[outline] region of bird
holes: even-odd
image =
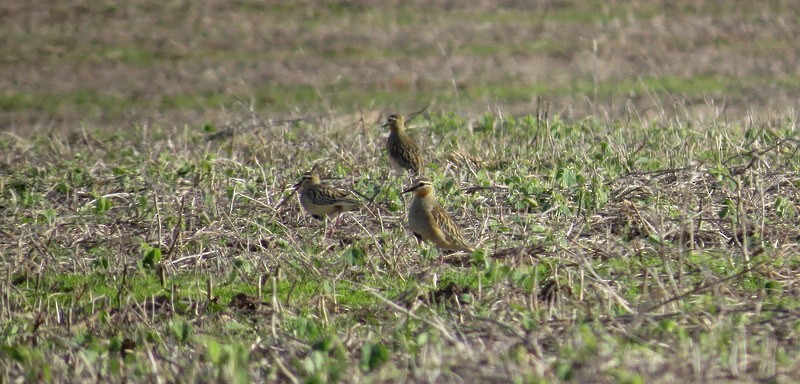
[[[295,187],[300,190],[300,201],[302,206],[306,212],[316,219],[323,220],[330,218],[338,217],[341,213],[357,209],[361,204],[358,200],[351,197],[347,192],[337,189],[330,185],[321,183],[319,175],[315,172],[306,172],[302,177]],[[333,225],[330,232],[331,236],[333,232]],[[338,218],[335,224],[338,223]]]
[[[456,224],[451,217],[442,207],[436,198],[434,189],[432,184],[428,179],[420,178],[410,187],[403,191],[403,194],[414,192],[414,199],[408,210],[408,225],[418,241],[428,241],[443,249],[450,250],[472,252],[476,249],[465,240],[460,228]]]
[[[390,131],[386,145],[390,164],[393,169],[399,172],[406,170],[410,171],[415,175],[420,175],[423,167],[423,159],[417,146],[414,141],[405,130],[405,120],[402,115],[392,114],[388,118],[383,127],[389,127]]]

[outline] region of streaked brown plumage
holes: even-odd
[[[353,198],[347,193],[326,184],[322,184],[317,173],[312,172],[304,174],[301,180],[297,185],[300,191],[300,202],[304,209],[316,219],[323,219],[326,217],[335,217],[341,213],[355,209],[360,205],[359,201]]]
[[[460,229],[449,215],[437,201],[432,184],[427,179],[420,179],[402,193],[414,192],[414,199],[408,211],[409,228],[419,240],[428,241],[443,249],[454,250],[474,251],[474,247],[467,243]]]
[[[388,126],[390,130],[390,134],[387,140],[387,149],[389,161],[393,169],[400,172],[407,170],[411,171],[416,175],[420,175],[423,167],[423,159],[418,148],[413,140],[405,130],[404,119],[403,115],[397,115],[393,114],[388,117],[387,122],[384,127]]]

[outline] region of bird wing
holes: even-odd
[[[320,205],[335,205],[340,206],[343,208],[350,208],[359,205],[359,201],[353,198],[347,193],[328,185],[321,184],[310,190],[310,197],[313,203]]]
[[[444,240],[449,244],[438,244],[441,246],[453,249],[460,249],[470,251],[474,250],[474,248],[468,244],[467,244],[461,231],[451,217],[441,206],[436,204],[431,211],[433,218],[433,222],[437,224],[444,237]]]
[[[390,148],[394,148],[395,153],[394,153],[396,161],[398,162],[400,166],[406,169],[410,169],[417,173],[421,170],[423,161],[419,149],[411,138],[407,134],[405,135],[398,133],[390,145]]]

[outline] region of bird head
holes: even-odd
[[[405,189],[402,193],[403,194],[411,192],[415,192],[416,197],[422,197],[426,196],[431,193],[433,193],[434,189],[431,181],[426,178],[420,178],[413,183],[409,188]]]
[[[401,115],[393,114],[388,116],[387,121],[382,127],[389,127],[390,130],[404,130],[404,117]]]
[[[315,172],[307,172],[303,174],[299,182],[295,186],[295,188],[305,188],[311,185],[319,184],[320,180],[319,175]]]

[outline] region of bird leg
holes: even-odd
[[[330,232],[325,236],[332,238],[333,235],[336,227],[340,224],[341,220],[341,214],[338,214],[336,218],[331,224],[330,228]],[[327,224],[327,217],[326,219],[326,226]]]
[[[336,227],[338,226],[341,220],[341,215],[337,215],[336,219],[332,222],[330,228],[330,232],[326,236],[332,238]],[[327,224],[327,220],[326,218],[326,222]]]
[[[324,234],[323,238],[328,238],[332,236],[333,232],[333,223],[329,228],[328,218],[324,216],[323,220],[324,224]]]

